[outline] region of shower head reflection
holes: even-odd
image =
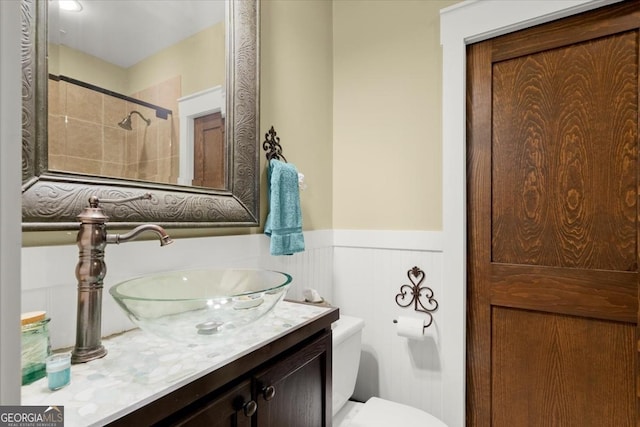
[[[121,121],[118,124],[118,126],[124,129],[129,131],[133,130],[132,125],[132,116],[134,113],[140,116],[141,119],[146,122],[147,126],[149,126],[151,122],[151,120],[150,119],[146,119],[139,111],[135,110],[133,110]]]

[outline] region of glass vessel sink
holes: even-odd
[[[292,279],[290,275],[281,272],[255,269],[217,269],[205,268],[159,273],[127,280],[111,287],[109,292],[135,325],[162,338],[191,343],[206,342],[217,336],[225,335],[239,328],[254,322],[272,310],[284,297]]]

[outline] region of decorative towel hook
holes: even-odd
[[[265,135],[265,140],[263,143],[263,148],[266,152],[267,161],[270,161],[272,159],[283,160],[284,162],[288,162],[282,153],[282,148],[280,144],[280,138],[277,136],[273,126],[269,130]]]
[[[400,293],[397,294],[395,298],[397,305],[404,308],[409,307],[413,302],[414,306],[414,310],[417,311],[426,313],[429,317],[428,323],[424,326],[425,328],[431,325],[433,321],[432,313],[438,309],[438,303],[434,296],[433,290],[426,286],[420,286],[425,278],[425,274],[421,269],[415,266],[412,269],[408,270],[407,275],[412,285],[405,284],[400,287]],[[411,293],[411,298],[406,304],[404,301],[409,293]],[[426,304],[433,308],[427,308],[421,299],[424,299]]]

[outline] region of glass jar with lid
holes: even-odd
[[[46,376],[46,365],[45,361],[46,357],[50,355],[51,351],[48,324],[51,319],[46,317],[46,312],[42,311],[23,313],[21,316],[21,354],[22,376],[22,385],[26,385]]]

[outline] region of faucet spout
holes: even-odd
[[[173,243],[173,241],[163,228],[154,224],[145,224],[137,227],[125,234],[108,234],[106,237],[106,243],[112,243],[119,244],[136,239],[142,232],[150,231],[156,234],[160,241],[160,246],[165,246]]]

